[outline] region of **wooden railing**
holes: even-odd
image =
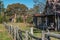
[[[43,31],[42,34],[43,34],[42,39],[43,40],[51,40],[50,36],[51,37],[56,38],[56,39],[60,39],[60,34],[56,34],[51,32],[47,32]]]
[[[5,23],[4,22],[5,27],[10,35],[11,35],[14,40],[51,40],[50,37],[51,37],[55,38],[60,39],[60,34],[58,34],[52,33],[48,31],[49,32],[43,31],[42,32],[42,36],[43,37],[39,38],[33,35],[33,28],[31,28],[31,31],[25,30],[27,31],[22,31],[22,30],[18,28],[20,27],[14,27],[16,26],[9,25]]]
[[[11,35],[14,40],[41,40],[41,38],[36,37],[33,35],[32,34],[32,33],[27,30],[25,31],[20,30],[19,27],[14,27],[16,26],[9,25],[5,23],[4,22],[5,27],[10,35]]]

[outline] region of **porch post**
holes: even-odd
[[[55,28],[56,26],[55,30],[57,31],[57,20],[55,15]]]
[[[58,18],[58,25],[57,30],[59,30],[59,15]]]
[[[47,15],[46,17],[46,27],[47,25]]]

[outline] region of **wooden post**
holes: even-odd
[[[46,18],[46,27],[47,25],[47,16]]]
[[[30,30],[32,35],[33,35],[33,28],[32,26]]]
[[[45,40],[51,40],[49,35],[46,34],[45,35]],[[48,29],[48,34],[50,33]]]
[[[19,28],[17,26],[16,29],[16,39],[19,40],[19,33],[18,32]]]
[[[55,23],[56,27],[55,29],[57,32],[57,20],[55,16]]]
[[[33,28],[32,26],[30,30],[32,32],[30,32],[33,36]],[[34,40],[32,37],[31,40]]]
[[[11,33],[11,26],[9,26],[9,30],[8,28],[10,35]]]
[[[16,40],[16,28],[14,28],[14,40]]]
[[[42,31],[42,40],[45,40],[45,31]]]
[[[19,40],[23,40],[22,37],[22,32],[23,31],[19,30]]]
[[[7,25],[6,28],[8,31],[10,34],[10,27],[9,25],[8,29],[7,29]]]
[[[25,40],[28,40],[28,31],[26,31],[25,38]]]
[[[12,36],[12,24],[11,26],[11,32],[10,32]]]
[[[12,27],[13,29],[12,34],[14,40],[14,27]]]
[[[57,27],[59,31],[59,15],[58,17],[58,27]]]

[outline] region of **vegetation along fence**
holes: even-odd
[[[9,24],[4,23],[5,27],[14,40],[51,40],[50,37],[54,37],[55,38],[60,39],[60,34],[57,34],[49,32],[46,33],[45,31],[42,31],[42,38],[35,37],[33,34],[33,28],[31,28],[31,31],[25,30],[27,31],[22,31],[22,30],[18,28],[20,27],[15,27],[14,25],[14,27],[11,25],[7,25]]]

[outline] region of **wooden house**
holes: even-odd
[[[37,13],[33,15],[33,20],[36,27],[40,29],[46,29],[44,30],[48,29],[59,30],[60,30],[60,0],[47,0],[46,4],[45,13]]]

